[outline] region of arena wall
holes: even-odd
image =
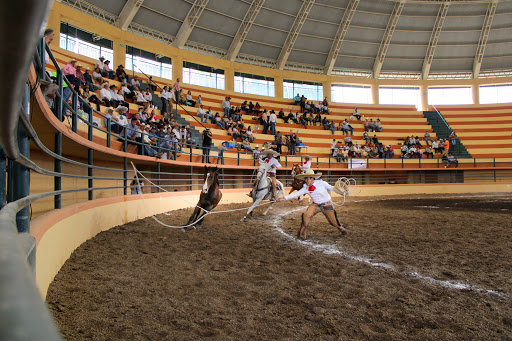
[[[123,196],[95,200],[72,205],[59,210],[51,211],[34,219],[31,223],[31,233],[36,240],[37,245],[36,262],[36,281],[43,299],[45,298],[50,284],[62,266],[76,248],[99,233],[114,227],[165,212],[192,207],[197,201],[200,191],[146,194],[143,201],[139,196]],[[490,184],[450,184],[394,185],[360,186],[361,192],[358,196],[369,196],[415,194],[474,193],[505,192],[512,193],[512,183]],[[237,203],[241,204],[250,202],[245,194],[249,191],[246,189],[223,190],[222,204]],[[173,222],[178,225],[186,222]]]

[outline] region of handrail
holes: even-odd
[[[446,125],[450,130],[452,132],[453,132],[452,128],[450,126],[447,121],[446,121],[442,115],[437,109],[434,104],[430,105],[433,107],[439,116]]]

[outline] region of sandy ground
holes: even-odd
[[[441,197],[352,198],[337,210],[341,220],[349,225],[347,236],[342,236],[319,214],[314,218],[305,243],[294,238],[300,221],[300,205],[296,203],[280,203],[265,217],[261,216],[262,208],[257,209],[254,218],[244,224],[239,221],[244,212],[237,212],[208,216],[202,229],[183,231],[163,227],[150,218],[117,227],[100,234],[77,249],[58,274],[49,289],[47,301],[66,340],[184,340],[199,339],[238,340],[309,340],[400,339],[419,340],[512,339],[512,196],[495,195],[468,197],[449,195]],[[159,218],[170,224],[185,223],[192,210],[182,210]],[[216,210],[240,207],[225,204]]]

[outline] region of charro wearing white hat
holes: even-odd
[[[276,200],[278,201],[282,201],[294,199],[305,194],[309,194],[313,202],[302,215],[302,222],[298,234],[298,239],[306,239],[306,232],[312,217],[318,213],[322,212],[332,226],[336,227],[343,235],[347,235],[347,231],[339,221],[330,196],[330,191],[334,191],[334,187],[319,178],[323,173],[310,174],[303,173],[296,176],[298,178],[305,181],[303,188],[296,192]]]
[[[300,166],[304,175],[304,173],[309,174],[314,174],[314,172],[311,168],[311,157],[308,155],[304,155],[303,158],[305,161]]]
[[[274,158],[280,155],[280,154],[273,150],[265,150],[260,153],[260,157],[267,157],[262,166],[266,167],[267,173],[271,179],[272,183],[272,196],[270,200],[275,200],[276,192],[276,169],[277,169],[282,167],[278,160]],[[259,182],[259,178],[257,181],[254,188],[257,188],[257,182]],[[252,196],[252,191],[247,195]]]

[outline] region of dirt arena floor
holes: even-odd
[[[208,216],[203,228],[186,232],[161,226],[150,218],[114,228],[83,244],[65,264],[50,287],[47,301],[66,340],[183,340],[204,339],[227,340],[368,340],[484,340],[491,339],[512,340],[512,195],[489,195],[476,196],[446,195],[442,197],[403,196],[390,198],[351,197],[345,205],[337,210],[342,221],[348,224],[349,235],[342,236],[319,214],[314,219],[306,242],[299,242],[295,237],[303,207],[296,203],[278,203],[266,218],[259,207],[250,222],[240,223],[243,211]],[[184,224],[192,210],[182,210],[159,218],[170,224]],[[224,205],[216,210],[234,208],[241,205]]]

